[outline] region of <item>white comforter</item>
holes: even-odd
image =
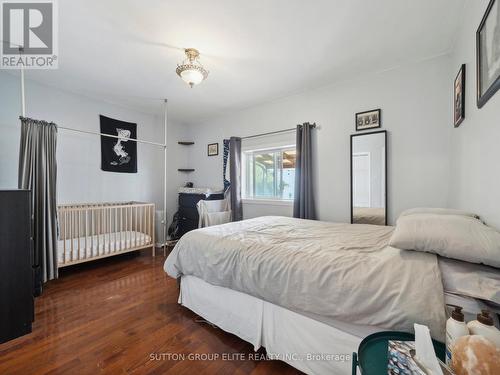
[[[249,220],[195,230],[184,235],[167,259],[164,268],[169,275],[175,278],[185,275],[194,275],[212,284],[240,291],[295,311],[309,313],[351,323],[412,332],[414,322],[427,325],[436,339],[444,339],[445,315],[443,289],[436,256],[432,254],[397,249],[386,246],[394,228],[381,226],[340,224],[280,217],[261,217]]]

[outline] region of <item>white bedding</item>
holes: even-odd
[[[66,262],[79,260],[106,254],[112,252],[118,252],[125,249],[151,244],[151,237],[141,232],[131,231],[124,231],[122,232],[115,232],[92,236],[85,239],[85,237],[63,240],[58,240],[58,263],[63,263],[63,254],[66,253]],[[80,245],[80,251],[77,250]],[[65,243],[65,252],[64,249],[64,241]]]
[[[407,331],[412,331],[414,322],[427,325],[435,338],[443,340],[445,321],[444,296],[436,256],[432,254],[400,250],[386,246],[394,228],[381,226],[338,224],[281,217],[262,217],[254,219],[195,230],[183,236],[165,262],[165,271],[174,278],[186,275],[196,276],[212,284],[236,290],[300,313],[359,325]]]

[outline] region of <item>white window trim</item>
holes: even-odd
[[[277,199],[271,199],[261,198],[263,199],[255,198],[243,198],[242,201],[243,204],[260,205],[264,205],[285,206],[292,206],[294,201],[293,200]]]

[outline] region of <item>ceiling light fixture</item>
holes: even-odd
[[[176,72],[182,80],[189,84],[191,88],[195,85],[199,84],[208,77],[208,72],[201,64],[198,60],[199,56],[199,51],[193,48],[188,48],[184,50],[187,57],[182,63],[177,66]]]

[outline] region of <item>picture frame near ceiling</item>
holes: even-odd
[[[488,6],[476,33],[476,58],[477,92],[477,104],[478,108],[482,108],[486,103],[500,88],[500,0],[490,0]]]
[[[465,79],[466,71],[466,65],[462,64],[456,77],[454,81],[454,127],[456,128],[461,124],[465,117],[465,89],[466,77]]]
[[[219,147],[218,143],[211,143],[213,144],[208,144],[207,151],[208,156],[217,156],[219,153]]]
[[[361,131],[376,128],[381,128],[381,108],[372,110],[361,112],[355,114],[355,127],[356,131]]]

